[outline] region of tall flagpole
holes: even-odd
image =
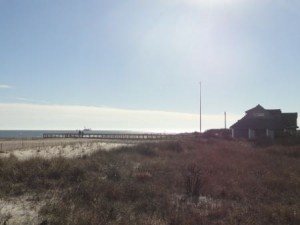
[[[201,89],[201,82],[199,82],[200,88],[200,133],[202,133],[202,103],[201,100],[202,102]]]

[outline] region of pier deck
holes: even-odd
[[[135,134],[137,133],[127,134],[109,134],[89,133],[44,133],[42,138],[79,138],[100,139],[110,139],[137,140],[167,140],[174,139],[175,135],[168,134],[148,133],[141,133]]]

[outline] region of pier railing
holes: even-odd
[[[100,139],[116,139],[121,140],[119,139],[128,140],[168,140],[172,139],[176,136],[175,135],[167,134],[149,133],[129,134],[109,134],[89,133],[44,133],[42,138],[79,138]]]

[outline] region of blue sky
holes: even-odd
[[[266,108],[279,108],[288,112],[299,112],[299,100],[298,87],[300,83],[300,2],[295,0],[129,0],[125,1],[85,0],[0,0],[0,129],[74,129],[86,126],[96,129],[153,130],[162,131],[194,131],[199,129],[199,81],[202,82],[203,129],[224,127],[223,114],[227,110],[229,126],[243,115],[245,110],[260,104]]]

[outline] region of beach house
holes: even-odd
[[[246,115],[235,123],[230,128],[232,132],[232,137],[237,138],[244,138],[253,139],[257,138],[264,137],[274,138],[281,135],[291,135],[296,134],[298,126],[297,125],[297,119],[298,113],[284,113],[279,109],[266,109],[261,106],[262,105],[258,105],[253,108],[246,111]]]

